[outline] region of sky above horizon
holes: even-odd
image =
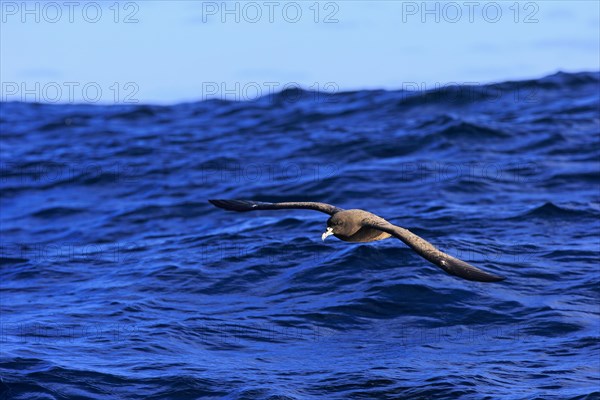
[[[506,80],[535,78],[561,71],[573,72],[600,70],[600,2],[594,1],[462,1],[454,2],[390,1],[192,1],[26,2],[1,0],[0,5],[0,76],[2,101],[37,101],[49,103],[146,103],[167,104],[218,97],[233,100],[249,100],[293,86],[330,92],[363,89],[429,89],[455,83],[481,84]]]

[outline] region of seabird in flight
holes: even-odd
[[[430,243],[406,229],[392,224],[380,217],[364,210],[356,209],[345,210],[328,204],[317,202],[289,202],[273,203],[245,200],[208,200],[217,207],[238,212],[244,212],[256,210],[307,209],[323,212],[331,216],[327,221],[326,231],[322,235],[322,240],[332,235],[343,241],[352,242],[368,242],[385,239],[394,236],[402,241],[422,257],[441,268],[449,274],[457,276],[470,281],[493,282],[504,280],[504,277],[486,272],[439,250]]]

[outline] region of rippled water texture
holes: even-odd
[[[3,103],[1,117],[1,374],[0,397],[14,399],[169,399],[214,398],[239,399],[494,398],[599,398],[599,189],[599,73],[562,74],[541,79],[473,87],[455,87],[423,93],[395,91],[361,91],[330,95],[292,90],[251,102],[208,101],[170,106],[130,105],[104,106]],[[313,200],[372,211],[419,234],[450,253],[508,279],[496,284],[475,283],[451,277],[416,255],[396,239],[361,245],[321,238],[327,215],[308,211],[235,213],[211,207],[209,198],[241,198],[266,201]]]

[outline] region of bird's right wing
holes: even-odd
[[[472,281],[487,282],[494,282],[504,280],[505,277],[492,274],[484,271],[439,250],[430,243],[422,238],[406,229],[392,224],[380,217],[372,218],[363,219],[363,225],[372,228],[391,234],[405,243],[421,256],[450,274]]]
[[[208,201],[217,207],[238,212],[244,212],[258,210],[268,210],[291,209],[309,209],[322,212],[331,215],[344,210],[342,209],[325,203],[315,202],[288,202],[272,203],[247,200],[210,200]]]

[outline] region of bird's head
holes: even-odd
[[[349,237],[353,235],[361,228],[360,221],[355,218],[351,218],[351,214],[348,214],[348,210],[346,211],[339,212],[330,217],[327,221],[327,227],[326,231],[322,235],[322,240],[325,240],[328,236],[333,235],[343,238]]]

